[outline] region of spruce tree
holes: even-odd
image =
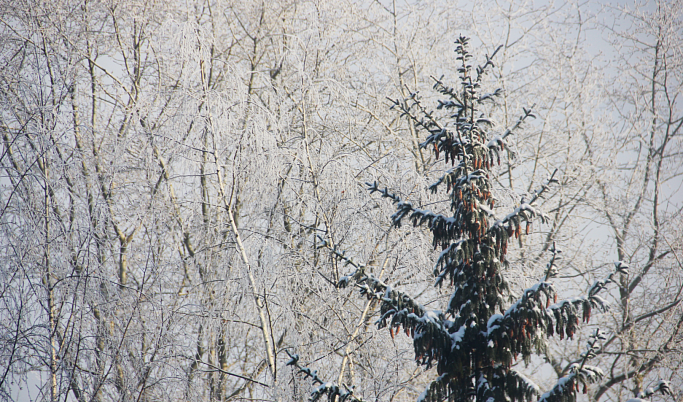
[[[393,106],[410,118],[416,127],[427,134],[422,145],[451,168],[429,189],[434,193],[442,189],[448,194],[452,215],[448,216],[417,208],[374,183],[368,187],[396,203],[397,211],[392,217],[393,225],[400,227],[405,219],[429,229],[433,236],[433,247],[442,249],[434,265],[435,285],[452,287],[452,294],[443,311],[428,311],[408,296],[368,277],[358,279],[369,287],[364,291],[382,298],[380,325],[393,333],[401,329],[413,337],[415,357],[419,365],[436,366],[438,376],[419,398],[425,401],[498,401],[509,400],[529,401],[541,395],[538,387],[510,366],[519,356],[528,363],[533,352],[542,351],[549,336],[573,337],[581,321],[588,322],[593,308],[604,309],[607,305],[597,294],[612,278],[596,284],[585,296],[558,303],[556,291],[550,280],[556,271],[554,264],[561,252],[553,246],[545,277],[510,304],[509,299],[518,292],[511,291],[505,278],[506,254],[512,240],[528,234],[535,219],[544,222],[549,218],[534,205],[555,182],[556,170],[529,200],[520,199],[515,209],[500,216],[495,204],[492,182],[495,166],[501,164],[501,157],[510,157],[506,141],[527,119],[535,117],[527,108],[513,127],[494,137],[493,123],[479,108],[486,102],[493,102],[502,92],[480,93],[482,80],[488,69],[494,66],[492,60],[497,51],[480,66],[472,67],[467,38],[461,37],[456,41],[459,87],[450,87],[437,79],[433,88],[446,98],[436,106],[449,112],[450,122],[441,121],[423,105],[416,94],[405,100],[395,100]],[[551,401],[572,401],[579,386],[598,381],[603,376],[599,369],[586,364],[590,351],[581,362],[569,370],[569,374],[540,399]],[[600,335],[596,332],[588,348],[595,348]],[[626,268],[618,263],[617,268],[622,271]]]
[[[510,289],[505,277],[508,248],[512,241],[529,234],[533,221],[547,222],[548,217],[535,205],[556,181],[557,169],[529,199],[520,199],[513,210],[502,211],[496,206],[492,180],[501,158],[510,157],[506,141],[527,119],[534,118],[531,110],[524,109],[516,124],[496,136],[493,122],[479,109],[487,102],[494,102],[501,90],[481,94],[482,78],[493,65],[493,56],[487,56],[484,64],[473,69],[467,38],[461,37],[456,41],[459,87],[449,87],[438,78],[433,88],[446,99],[439,101],[437,108],[449,113],[446,122],[424,107],[417,93],[406,99],[393,100],[393,106],[427,136],[421,147],[431,150],[437,159],[447,165],[445,174],[429,188],[432,192],[445,191],[448,196],[451,214],[445,215],[418,208],[376,183],[368,183],[369,192],[378,193],[394,202],[397,210],[391,217],[393,226],[400,227],[405,220],[432,231],[434,248],[441,250],[433,269],[436,286],[448,286],[453,290],[444,310],[429,310],[407,294],[381,281],[341,252],[331,249],[335,256],[356,268],[354,272],[340,279],[338,286],[356,285],[364,296],[377,299],[380,305],[378,328],[387,328],[393,338],[400,330],[412,337],[416,363],[427,368],[435,366],[438,375],[421,395],[419,401],[575,401],[577,393],[604,377],[601,370],[588,364],[600,347],[601,333],[597,330],[590,336],[586,351],[570,365],[554,387],[546,393],[511,366],[520,357],[528,364],[533,353],[542,353],[549,337],[572,338],[581,324],[589,321],[594,310],[604,311],[608,304],[597,294],[628,268],[624,263],[615,262],[615,271],[604,280],[595,282],[585,296],[559,301],[552,280],[561,251],[553,244],[549,249],[549,259],[543,277],[533,286],[520,292]],[[289,362],[320,385],[311,396],[314,400],[326,395],[332,400],[359,400],[352,392],[337,385],[324,382],[299,365],[297,355]],[[667,382],[661,382],[658,391],[668,391]]]

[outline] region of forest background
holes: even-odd
[[[333,255],[342,252],[385,282],[409,292],[426,307],[443,305],[449,292],[434,287],[432,238],[421,228],[391,228],[392,203],[368,193],[365,183],[376,181],[418,206],[448,213],[443,194],[431,194],[427,187],[444,173],[409,120],[390,108],[390,99],[405,99],[417,92],[425,104],[437,105],[433,77],[456,83],[455,39],[468,35],[477,61],[501,46],[486,84],[503,90],[492,116],[500,133],[513,126],[525,106],[537,115],[507,139],[513,156],[498,168],[496,206],[505,212],[530,195],[556,168],[558,180],[539,205],[552,219],[510,247],[506,275],[519,290],[542,278],[553,241],[564,251],[557,280],[563,298],[576,296],[614,269],[613,261],[624,261],[631,269],[609,293],[610,311],[593,318],[572,340],[551,339],[546,352],[527,365],[517,361],[516,367],[547,390],[585,348],[586,338],[596,326],[608,335],[593,362],[607,374],[580,399],[620,401],[630,398],[660,379],[670,380],[675,395],[653,397],[683,401],[683,231],[683,161],[681,88],[683,73],[683,3],[674,1],[624,3],[503,1],[73,1],[1,0],[0,5],[0,327],[0,399],[68,401],[153,400],[306,400],[312,384],[287,365],[289,351],[326,380],[357,387],[355,393],[367,400],[415,400],[435,374],[416,365],[410,338],[376,330],[377,304],[358,295],[358,290],[334,286],[353,269]]]

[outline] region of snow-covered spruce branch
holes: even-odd
[[[422,104],[417,93],[411,93],[409,97],[402,101],[390,99],[393,108],[399,107],[402,116],[408,116],[417,128],[423,127],[429,134],[425,141],[420,144],[421,149],[433,145],[436,158],[443,152],[446,160],[451,160],[451,165],[455,164],[455,158],[465,162],[465,169],[469,168],[468,163],[473,169],[490,168],[495,160],[500,164],[500,154],[506,147],[505,138],[518,128],[527,117],[536,117],[531,113],[531,109],[523,109],[524,113],[518,120],[514,126],[508,129],[502,134],[486,142],[487,131],[483,126],[492,127],[493,123],[488,118],[481,116],[475,117],[475,103],[479,104],[501,94],[502,90],[498,89],[491,93],[479,96],[477,94],[481,79],[489,66],[493,67],[492,59],[501,47],[499,47],[490,58],[487,54],[485,66],[477,66],[477,78],[473,81],[470,72],[472,66],[467,62],[472,56],[467,50],[467,38],[461,37],[457,40],[456,52],[463,65],[459,68],[462,94],[458,94],[460,90],[444,85],[441,79],[435,79],[434,89],[450,98],[448,101],[439,101],[438,109],[457,109],[456,115],[450,116],[455,119],[455,132],[450,132],[441,124],[437,121],[432,111],[428,111]],[[510,152],[508,147],[508,157]]]
[[[534,191],[532,198],[528,202],[523,196],[520,201],[520,205],[498,222],[494,223],[494,225],[513,224],[515,229],[515,230],[519,231],[519,226],[522,221],[526,221],[529,225],[534,217],[539,217],[543,223],[547,222],[549,218],[545,213],[532,206],[539,198],[542,198],[544,193],[549,189],[551,184],[557,183],[557,179],[554,178],[558,170],[557,168],[553,172],[540,187],[540,188]]]
[[[374,298],[380,302],[380,316],[376,322],[378,329],[388,327],[392,338],[402,330],[413,339],[416,363],[430,367],[434,361],[439,359],[441,350],[449,350],[454,347],[458,339],[456,334],[451,334],[452,321],[445,319],[444,315],[439,311],[428,310],[404,292],[395,289],[370,274],[357,279],[357,285],[360,289],[360,293],[369,298]],[[347,284],[348,279],[344,279]]]
[[[449,160],[454,167],[456,159],[466,163],[470,168],[477,169],[484,167],[488,169],[494,165],[494,159],[500,166],[500,152],[506,149],[506,144],[502,136],[498,136],[494,139],[484,143],[483,141],[486,131],[482,125],[492,126],[492,122],[488,119],[484,118],[479,118],[470,122],[461,122],[456,125],[456,129],[454,133],[445,129],[437,129],[429,130],[429,134],[423,143],[419,144],[421,148],[426,148],[432,144],[437,160],[443,152],[446,164]],[[474,135],[470,134],[463,135],[463,133],[475,133]],[[509,156],[513,155],[508,149]]]
[[[345,265],[350,265],[357,269],[353,275],[362,275],[364,271],[365,265],[363,264],[354,262],[351,258],[347,257],[345,251],[339,251],[336,246],[332,247],[328,242],[319,235],[316,235],[318,242],[317,249],[323,248],[327,248],[338,260],[343,261]]]
[[[378,188],[377,182],[371,183],[366,183],[371,194],[376,191],[381,193],[383,197],[390,198],[397,206],[397,211],[392,216],[392,221],[395,226],[400,227],[402,219],[412,212],[410,218],[416,226],[426,223],[431,229],[434,221],[443,222],[447,225],[451,225],[455,218],[450,217],[427,210],[414,208],[410,202],[403,201],[395,194],[388,191],[386,187],[382,190]],[[557,168],[539,189],[535,190],[531,199],[527,201],[522,197],[520,205],[502,219],[495,222],[493,226],[505,226],[506,231],[512,229],[519,233],[519,226],[521,222],[531,223],[534,217],[540,218],[543,222],[547,222],[550,217],[532,205],[548,190],[550,185],[558,181],[554,177],[557,172]],[[462,164],[444,176],[460,177],[450,182],[452,187],[474,186],[475,190],[484,191],[488,190],[486,171],[478,170],[463,176],[458,169],[463,169]],[[478,202],[474,207],[482,210],[485,216],[496,219],[496,215],[490,208]]]
[[[493,125],[490,120],[483,118],[476,119],[470,123],[462,122],[458,124],[457,136],[445,129],[434,129],[426,130],[430,133],[420,147],[425,148],[432,145],[437,159],[442,152],[446,161],[450,160],[453,167],[456,158],[466,162],[471,159],[476,160],[482,160],[481,165],[489,168],[493,166],[493,161],[500,165],[500,153],[507,150],[508,157],[514,157],[507,144],[506,138],[519,128],[528,117],[536,118],[532,111],[533,105],[531,109],[523,108],[523,113],[514,125],[506,130],[501,134],[493,137],[485,143],[478,141],[478,137],[473,137],[472,141],[468,136],[462,137],[459,132],[481,131],[485,132],[481,124]],[[434,192],[445,177],[443,177],[429,188]],[[419,121],[421,126],[424,119],[419,119],[408,111],[413,121]],[[465,146],[473,148],[465,153]],[[488,96],[496,95],[494,93]]]
[[[421,127],[433,134],[444,131],[445,129],[436,119],[432,112],[429,112],[421,103],[418,92],[410,92],[410,96],[402,101],[398,99],[386,98],[393,104],[389,109],[399,108],[402,117],[407,116],[417,127]],[[420,118],[413,111],[414,108],[418,110],[419,114],[424,116]]]
[[[556,266],[555,262],[561,258],[560,254],[562,253],[562,250],[557,247],[554,240],[552,244],[548,250],[552,253],[551,259],[546,266],[545,275],[545,281],[547,281],[551,278],[556,276],[558,271]]]
[[[485,375],[481,374],[477,379],[475,388],[470,391],[465,391],[454,388],[451,382],[448,374],[442,374],[430,383],[417,399],[418,402],[431,401],[443,401],[454,395],[463,394],[469,396],[476,394],[478,400],[507,400],[506,396],[500,388],[491,385]],[[504,379],[504,381],[507,386],[507,395],[516,395],[518,401],[531,401],[540,395],[540,389],[535,383],[522,374],[513,369],[507,369],[501,365],[495,365],[497,366],[488,368],[492,377]]]
[[[507,375],[507,383],[510,388],[511,394],[520,394],[524,395],[527,401],[531,400],[535,397],[537,397],[541,394],[539,386],[530,379],[521,373],[513,369],[509,369]]]
[[[582,393],[587,393],[587,385],[596,383],[602,380],[604,376],[602,369],[585,364],[588,360],[595,356],[595,351],[600,347],[595,345],[600,340],[604,340],[605,338],[598,328],[590,337],[587,350],[581,355],[582,359],[581,363],[574,363],[569,367],[568,374],[560,378],[552,389],[544,394],[539,398],[539,402],[574,402],[576,399],[576,393],[581,389]]]
[[[379,329],[388,327],[392,338],[403,329],[407,336],[412,337],[416,360],[419,364],[431,367],[432,363],[440,357],[439,350],[451,350],[462,337],[462,331],[451,333],[452,321],[445,319],[444,315],[439,311],[428,310],[406,293],[393,288],[371,274],[366,274],[364,265],[353,262],[345,253],[331,247],[325,242],[321,240],[321,247],[327,247],[333,254],[337,258],[356,268],[354,272],[341,277],[337,287],[342,288],[347,287],[353,279],[354,285],[360,289],[360,293],[370,299],[377,299],[380,303],[380,316],[376,323]]]
[[[552,284],[548,282],[540,282],[525,290],[522,296],[502,314],[495,314],[490,317],[487,324],[486,335],[496,360],[508,367],[512,365],[513,360],[520,354],[527,356],[532,353],[537,340],[552,332],[554,322],[552,316],[545,307],[549,305],[550,301],[556,299],[556,293]]]
[[[478,65],[476,69],[477,75],[476,82],[481,82],[482,77],[487,73],[489,67],[494,67],[493,59],[498,52],[503,47],[501,44],[493,53],[490,57],[487,53],[485,56],[486,60],[484,66]],[[458,97],[455,89],[447,86],[442,82],[443,76],[439,79],[437,79],[432,76],[431,78],[436,82],[433,89],[442,94],[448,96],[456,101],[461,102]],[[470,57],[469,53],[466,49],[466,42],[464,46],[460,45],[457,50],[457,51],[461,52],[460,60],[466,61],[464,57]],[[461,37],[458,41],[467,41],[467,38]],[[480,102],[481,104],[481,98],[479,98]]]
[[[519,128],[520,128],[522,124],[528,117],[535,118],[537,117],[531,112],[535,106],[535,103],[528,109],[523,107],[523,114],[520,116],[515,124],[504,132],[501,137],[503,140],[513,133]]]
[[[392,289],[392,287],[373,275],[365,273],[365,265],[354,262],[351,258],[347,257],[345,252],[331,247],[324,240],[320,239],[320,247],[327,247],[334,257],[357,269],[353,272],[341,277],[337,285],[338,288],[344,288],[348,286],[353,278],[354,284],[360,289],[360,293],[369,298],[373,298],[389,305],[386,312],[382,312],[382,317],[377,323],[381,323],[380,328],[386,326],[386,319],[392,315],[391,310],[398,312],[404,310],[408,310],[412,313],[420,316],[424,315],[427,310],[420,304],[411,297],[403,292]]]
[[[525,224],[524,234],[528,234],[532,221],[538,217],[542,222],[546,222],[550,219],[544,212],[533,206],[534,202],[541,198],[548,189],[550,184],[557,182],[555,178],[556,170],[552,173],[544,184],[534,192],[532,198],[528,202],[523,198],[520,205],[502,219],[499,219],[489,227],[489,219],[497,219],[495,213],[488,207],[493,207],[493,197],[487,196],[490,192],[485,170],[478,170],[453,180],[453,187],[458,189],[453,195],[459,200],[466,198],[468,194],[463,195],[463,188],[468,192],[474,192],[491,202],[488,206],[476,200],[476,197],[469,197],[472,203],[462,202],[458,203],[452,217],[413,207],[412,203],[404,201],[394,193],[389,192],[387,188],[380,189],[376,181],[372,183],[366,183],[370,192],[380,192],[382,197],[389,198],[396,204],[397,210],[391,217],[393,226],[400,227],[404,217],[409,216],[414,226],[426,225],[433,235],[433,244],[435,248],[440,244],[446,249],[452,242],[468,237],[472,239],[484,237],[487,233],[495,235],[495,246],[498,251],[502,248],[502,256],[506,254],[507,242],[510,237],[519,237],[522,233],[522,224]],[[439,258],[439,263],[443,263],[443,258]]]
[[[460,161],[457,166],[450,169],[436,182],[429,186],[429,190],[434,194],[438,190],[438,186],[444,182],[447,186],[447,192],[451,192],[451,188],[456,188],[467,185],[468,186],[474,185],[475,187],[471,188],[471,191],[485,191],[490,192],[490,186],[486,171],[482,169],[471,169],[466,161]]]
[[[496,365],[490,369],[491,373],[487,376],[482,373],[477,379],[475,391],[478,400],[487,401],[515,400],[520,401],[532,401],[540,395],[540,389],[535,383],[522,374],[513,369],[507,369],[501,365]],[[500,388],[490,383],[489,378],[495,379],[496,378],[504,379],[508,395],[516,396],[512,398],[506,398],[506,393]]]
[[[460,98],[456,89],[448,86],[444,84],[442,80],[444,76],[443,75],[439,78],[431,77],[435,82],[433,89],[442,94],[447,96],[451,99],[446,101],[438,100],[437,109],[449,109],[456,108],[458,112],[464,108],[463,102]]]
[[[435,249],[440,244],[444,246],[454,240],[462,238],[466,233],[473,237],[480,237],[484,235],[485,231],[488,227],[488,214],[492,212],[487,208],[472,209],[461,207],[456,210],[453,217],[435,213],[429,210],[417,209],[409,202],[402,201],[399,197],[392,193],[389,193],[387,189],[379,190],[376,182],[371,184],[367,183],[368,189],[371,193],[377,191],[381,193],[383,197],[391,198],[394,203],[397,204],[397,210],[391,217],[393,226],[400,227],[403,219],[410,214],[410,218],[414,226],[427,224],[428,229],[433,233]],[[476,172],[469,176],[471,180],[480,179],[482,176],[477,175]],[[471,225],[466,222],[471,222],[474,221]]]
[[[447,374],[448,373],[440,375],[427,386],[427,388],[418,396],[417,402],[431,401],[438,400],[445,400],[454,393],[454,390],[450,389],[452,387],[450,381],[449,377]]]
[[[628,266],[624,263],[620,261],[615,263],[615,270],[605,280],[596,280],[589,289],[586,295],[560,301],[548,307],[548,309],[553,315],[555,323],[555,332],[559,334],[562,340],[565,334],[567,337],[572,338],[579,324],[578,313],[580,307],[582,310],[582,322],[586,322],[590,321],[592,309],[596,308],[602,311],[606,311],[609,307],[608,303],[601,297],[597,294],[602,290],[605,289],[608,284],[615,283],[614,276],[620,273],[627,274]],[[549,335],[553,335],[552,329],[549,329]]]
[[[392,338],[402,330],[413,339],[416,363],[430,367],[435,360],[439,361],[441,350],[449,350],[454,347],[458,340],[457,334],[452,334],[450,330],[453,325],[452,321],[446,319],[441,311],[428,310],[406,293],[395,289],[370,274],[362,276],[356,280],[356,284],[360,289],[360,293],[369,298],[374,298],[380,302],[380,316],[376,322],[378,329],[388,327]],[[350,279],[343,279],[344,283],[348,283]],[[344,278],[353,278],[353,274]]]
[[[649,402],[649,400],[644,398],[649,398],[658,392],[663,395],[673,395],[673,394],[670,388],[670,383],[665,380],[659,380],[655,386],[649,387],[642,391],[638,393],[637,397],[628,400],[625,402]]]
[[[522,296],[502,314],[497,314],[490,317],[487,327],[487,337],[490,343],[496,346],[494,350],[498,351],[497,360],[509,366],[518,354],[529,355],[538,339],[544,339],[557,333],[562,340],[565,336],[572,338],[579,325],[579,309],[582,309],[582,322],[589,322],[592,309],[597,308],[604,312],[608,307],[608,303],[596,294],[613,281],[614,274],[626,272],[627,266],[619,261],[615,265],[616,270],[609,275],[607,279],[597,281],[589,288],[587,295],[557,302],[557,295],[553,284],[544,279],[524,291]],[[552,264],[556,258],[555,254],[547,269],[552,269]],[[550,305],[552,299],[554,304]]]
[[[567,375],[559,379],[555,386],[549,391],[541,395],[538,402],[572,402],[576,401],[576,394],[579,390],[580,385],[583,385],[583,393],[587,392],[587,385],[599,382],[603,378],[604,374],[600,368],[586,365],[579,369],[579,366],[576,364],[571,366],[570,371]]]
[[[369,275],[361,278],[357,281],[361,289],[361,293],[370,298],[375,298],[381,302],[380,309],[380,316],[376,323],[379,329],[388,327],[392,338],[403,329],[406,335],[412,337],[416,362],[429,368],[433,364],[434,360],[439,361],[441,351],[453,349],[460,338],[457,333],[451,333],[452,321],[446,319],[441,311],[428,310],[404,292],[394,289],[373,276]]]
[[[557,167],[543,185],[539,189],[535,190],[531,199],[528,204],[532,204],[535,202],[540,198],[542,198],[544,193],[548,190],[550,185],[556,183],[558,183],[558,180],[554,178],[558,171]]]
[[[363,402],[363,400],[354,395],[353,396],[354,387],[349,387],[343,384],[341,388],[333,382],[327,382],[322,380],[318,375],[317,370],[312,370],[308,367],[304,367],[299,364],[299,358],[298,354],[291,354],[287,349],[285,351],[291,359],[285,365],[295,367],[299,372],[303,374],[305,378],[310,378],[314,385],[318,385],[311,393],[309,400],[311,402],[318,401],[322,396],[327,395],[329,401],[348,402]]]
[[[385,198],[389,198],[391,199],[393,203],[397,203],[401,202],[401,199],[394,193],[390,193],[387,188],[386,185],[384,189],[380,189],[376,181],[372,182],[374,183],[367,183],[366,181],[366,184],[370,193],[371,194],[375,192],[380,192],[382,197]]]
[[[455,269],[463,264],[473,260],[476,253],[478,253],[476,239],[461,239],[451,243],[450,245],[441,252],[436,261],[433,268],[433,273],[436,278],[435,286],[440,286],[448,273],[451,273],[451,281],[456,274]]]

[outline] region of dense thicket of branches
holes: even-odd
[[[415,400],[438,374],[438,357],[422,353],[420,363],[433,362],[434,369],[415,364],[414,344],[373,325],[386,312],[378,301],[358,299],[356,291],[334,287],[356,264],[359,272],[406,294],[429,311],[449,303],[450,287],[433,288],[433,236],[408,226],[392,229],[393,204],[369,194],[364,183],[377,181],[414,207],[449,215],[443,192],[432,194],[428,187],[444,174],[442,148],[437,155],[420,147],[419,124],[390,110],[387,98],[403,100],[418,92],[424,105],[435,105],[430,74],[457,83],[457,63],[452,44],[464,32],[472,36],[474,61],[502,46],[486,82],[499,91],[495,108],[483,109],[497,125],[490,130],[501,135],[516,123],[522,108],[534,102],[535,121],[525,121],[525,131],[507,137],[500,168],[478,200],[490,201],[485,191],[498,194],[494,206],[514,210],[523,196],[528,201],[557,167],[554,184],[533,204],[549,218],[505,250],[509,289],[525,289],[544,277],[547,258],[554,242],[564,249],[554,284],[581,293],[614,270],[613,261],[623,261],[631,269],[601,295],[613,307],[574,335],[574,342],[551,342],[529,366],[514,361],[507,365],[548,389],[571,370],[595,324],[607,335],[590,363],[604,368],[605,377],[587,389],[592,399],[621,400],[639,395],[662,378],[681,390],[682,295],[681,138],[681,4],[663,2],[630,9],[564,4],[416,2],[204,1],[165,2],[64,0],[0,0],[0,400],[304,400],[310,396],[309,379],[315,372],[318,396],[338,383],[337,389],[369,400]],[[456,232],[476,239],[477,229],[467,225]],[[446,259],[443,284],[452,280]],[[538,375],[552,366],[554,375]]]

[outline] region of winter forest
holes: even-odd
[[[683,401],[683,1],[604,2],[443,0],[240,0],[0,0],[0,400],[7,401],[535,401]]]

